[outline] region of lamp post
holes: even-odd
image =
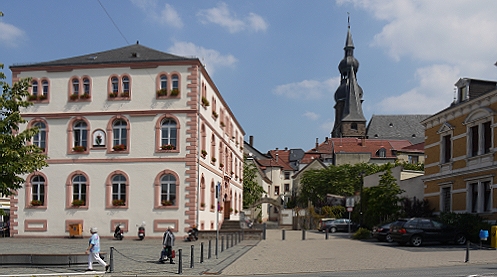
[[[364,179],[364,175],[365,173],[363,169],[359,174],[361,178],[360,193],[360,226],[364,225],[363,224],[363,191]]]

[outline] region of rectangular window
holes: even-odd
[[[441,207],[442,212],[450,212],[451,210],[451,188],[449,187],[444,187],[446,188],[442,188],[442,203]]]
[[[470,155],[471,157],[476,156],[478,155],[479,141],[479,134],[478,130],[479,126],[478,125],[470,128]]]
[[[470,191],[471,203],[470,202],[471,212],[473,213],[477,213],[478,211],[478,183],[471,183],[469,186]]]
[[[451,135],[447,135],[442,138],[443,140],[442,145],[443,149],[442,158],[443,156],[442,162],[445,163],[449,163],[452,155],[451,144]]]
[[[280,187],[279,186],[275,186],[275,195],[279,195],[280,193]]]
[[[483,184],[484,194],[484,211],[487,212],[491,211],[491,186],[490,181],[488,181],[481,183]]]
[[[284,172],[284,178],[285,180],[289,180],[290,178],[290,172]]]
[[[490,152],[491,144],[491,122],[486,122],[482,124],[483,138],[483,153],[488,153]]]
[[[290,185],[289,184],[285,184],[284,186],[285,190],[285,192],[289,192],[289,189]]]
[[[419,157],[417,156],[412,155],[408,155],[408,163],[413,164],[418,164],[419,160]]]

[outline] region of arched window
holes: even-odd
[[[215,205],[215,187],[213,179],[211,182],[210,191],[210,205],[211,203],[210,208],[211,209],[209,210],[214,211]]]
[[[77,78],[73,78],[72,81],[72,89],[73,91],[72,90],[73,95],[79,95],[79,80]]]
[[[162,205],[167,206],[176,205],[176,178],[171,174],[166,174],[161,177],[160,183],[161,187],[161,201]]]
[[[202,176],[201,181],[200,188],[201,186],[200,201],[200,207],[203,211],[205,208],[205,192],[206,194],[205,185],[205,180],[204,176]]]
[[[172,75],[171,80],[172,78],[172,90],[179,90],[179,76],[177,74],[173,74],[175,75]]]
[[[177,125],[176,123],[173,119],[167,118],[162,121],[161,126],[161,146],[171,145],[172,149],[176,149],[177,145]]]
[[[44,177],[40,176],[36,175],[38,176],[34,176],[31,180],[31,204],[34,206],[41,206],[45,205],[45,181]]]
[[[33,128],[34,127],[38,128],[39,132],[33,136],[33,145],[35,145],[44,150],[46,149],[46,127],[45,123],[41,122],[37,122],[33,124]]]
[[[73,201],[78,200],[83,202],[78,206],[85,206],[87,202],[86,196],[87,194],[87,181],[85,176],[81,175],[77,175],[73,177],[72,182],[73,191],[72,198],[72,203],[76,203]]]
[[[127,146],[127,124],[124,120],[118,119],[120,120],[116,120],[113,124],[113,146],[121,145],[126,146]]]
[[[46,97],[45,98],[48,96],[49,90],[49,84],[47,80],[43,80],[42,83],[42,95]]]
[[[91,94],[90,93],[90,82],[89,78],[85,78],[87,77],[83,78],[83,93],[87,95]]]
[[[112,204],[115,206],[124,206],[126,203],[126,177],[121,174],[119,174],[112,177]]]
[[[160,78],[160,89],[163,90],[167,90],[167,76],[165,75],[161,75]]]
[[[32,81],[32,89],[31,87],[32,91],[32,95],[37,96],[38,94],[38,81],[34,80],[36,81]]]
[[[119,90],[119,85],[118,87],[119,82],[117,77],[112,77],[111,80],[111,87],[112,93],[113,93],[117,94]]]
[[[74,125],[74,129],[73,140],[74,138],[73,146],[81,146],[85,148],[86,151],[87,145],[87,135],[88,137],[87,128],[87,124],[83,121],[77,121]]]
[[[122,91],[123,93],[127,93],[129,97],[130,88],[130,84],[129,77],[125,76],[123,77],[122,78]]]

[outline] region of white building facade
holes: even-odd
[[[198,59],[175,56],[137,44],[125,47],[77,57],[29,65],[11,66],[13,82],[26,77],[32,77],[29,100],[35,104],[24,110],[22,115],[28,122],[20,128],[37,127],[41,130],[31,142],[42,148],[48,157],[48,167],[26,176],[26,184],[11,201],[12,236],[67,237],[70,224],[82,224],[85,236],[91,226],[99,227],[101,237],[112,236],[116,224],[122,225],[125,232],[136,235],[137,225],[145,224],[147,237],[160,237],[169,225],[181,235],[196,224],[200,230],[216,230],[216,209],[221,223],[227,219],[237,219],[242,208],[243,142],[244,131],[203,66]],[[216,184],[220,184],[220,206],[216,207]]]

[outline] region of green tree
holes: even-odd
[[[28,89],[29,85],[29,79],[22,79],[11,86],[4,81],[5,77],[4,73],[0,70],[0,86],[2,89],[2,94],[0,97],[0,166],[1,170],[0,181],[0,194],[8,196],[14,194],[17,190],[21,188],[25,181],[20,175],[28,174],[47,166],[46,159],[46,155],[42,154],[42,149],[34,145],[27,145],[26,142],[30,141],[34,135],[38,133],[38,128],[32,128],[19,132],[19,125],[27,122],[21,117],[20,110],[33,104],[25,100],[29,95]],[[3,69],[3,64],[0,64],[0,69]]]
[[[245,209],[249,207],[257,201],[262,198],[265,191],[260,184],[256,181],[257,177],[257,169],[252,161],[245,159],[243,171],[243,206]]]
[[[397,218],[402,209],[400,203],[401,199],[400,194],[403,192],[397,184],[395,178],[392,174],[391,170],[387,169],[383,175],[381,175],[378,186],[368,187],[370,188],[364,188],[362,198],[363,204],[364,222],[361,223],[368,227],[390,220]]]

